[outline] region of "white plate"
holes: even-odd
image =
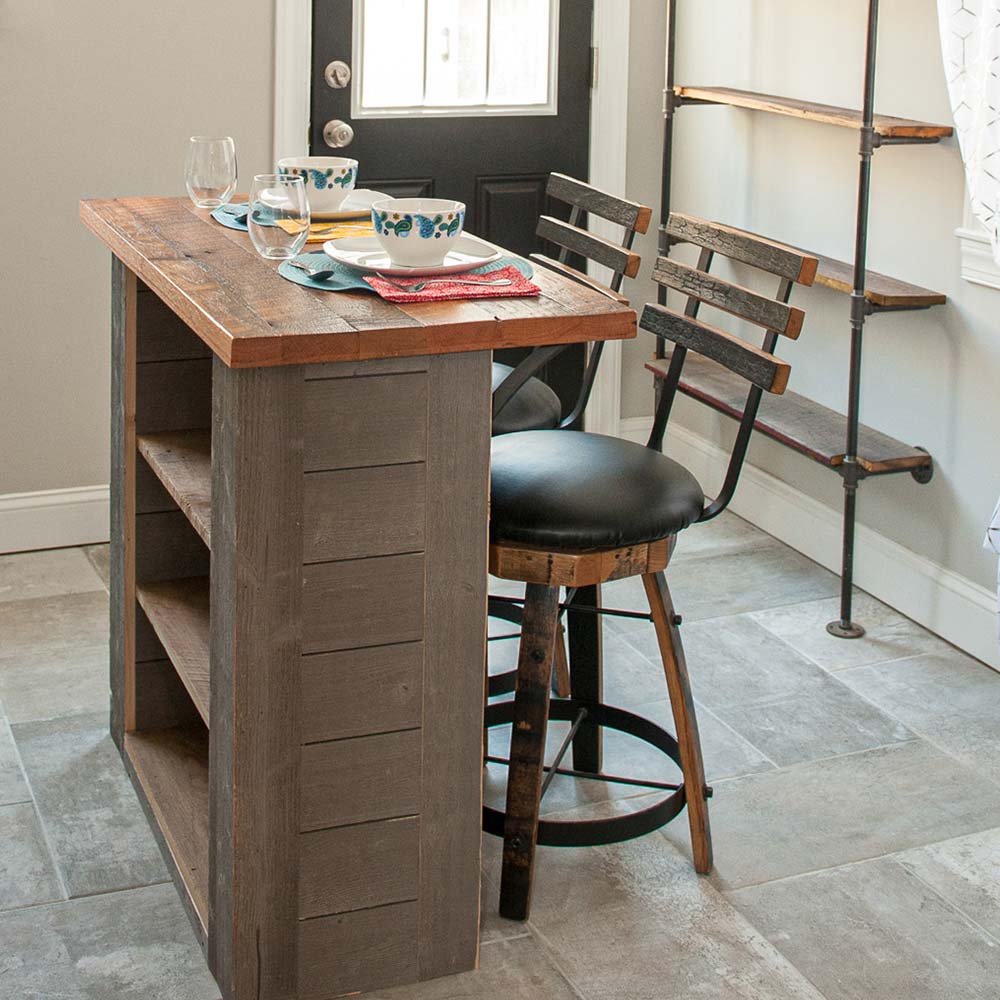
[[[368,273],[380,273],[395,276],[412,277],[463,273],[496,261],[503,255],[495,245],[464,232],[440,265],[429,267],[406,267],[392,264],[389,255],[381,248],[376,237],[348,237],[327,241],[323,246],[323,251],[335,261]]]
[[[369,214],[374,203],[390,196],[370,189],[354,189],[347,197],[338,211],[334,212],[312,212],[312,219],[320,221],[331,221],[344,220],[363,217]]]

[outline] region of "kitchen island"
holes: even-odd
[[[111,730],[225,1000],[320,1000],[474,969],[478,951],[482,758],[492,351],[500,348],[635,337],[633,310],[552,271],[536,270],[541,297],[394,306],[365,293],[326,293],[293,285],[255,253],[246,234],[224,228],[180,198],[136,198],[82,202],[81,218],[112,252],[112,427]]]

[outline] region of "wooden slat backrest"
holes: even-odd
[[[679,213],[671,213],[665,231],[670,243],[690,243],[758,268],[803,285],[810,285],[814,282],[818,267],[818,259],[796,249],[731,227]]]
[[[607,267],[617,274],[622,274],[628,277],[635,277],[641,264],[639,255],[609,240],[591,233],[579,227],[548,216],[541,216],[536,231],[537,235],[571,252],[579,254],[592,261]]]
[[[659,284],[789,338],[798,339],[805,318],[803,310],[723,279],[698,268],[664,257],[657,259],[652,278]]]
[[[775,394],[782,394],[787,386],[791,366],[769,352],[753,346],[739,338],[699,320],[685,316],[659,305],[650,304],[645,307],[639,326],[656,336],[718,362],[762,389]]]
[[[530,260],[556,272],[582,285],[607,296],[623,304],[628,304],[628,298],[619,292],[613,290],[596,279],[562,262],[549,257],[543,254],[535,253],[530,255]]]
[[[601,217],[640,234],[647,233],[652,213],[651,208],[610,194],[583,182],[559,173],[552,173],[549,178],[546,192],[549,196],[587,212]]]

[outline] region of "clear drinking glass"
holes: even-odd
[[[262,256],[271,259],[290,259],[300,253],[308,237],[311,218],[303,176],[263,174],[254,177],[250,195],[247,223],[252,242]]]
[[[227,203],[235,191],[237,183],[237,166],[235,144],[231,137],[216,137],[194,136],[189,141],[186,163],[185,178],[187,191],[196,208],[215,209]]]

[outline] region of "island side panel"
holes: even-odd
[[[422,778],[420,901],[420,973],[423,980],[473,969],[477,964],[480,895],[483,719],[485,672],[492,353],[478,352],[434,357],[430,367],[427,476],[428,484],[425,595],[426,603]]]
[[[299,367],[233,370],[217,359],[213,363],[213,399],[211,628],[210,865],[209,962],[225,1000],[296,1000],[298,995],[299,664],[301,653],[303,458],[303,370]]]
[[[306,368],[306,437],[304,479],[303,652],[300,677],[301,704],[300,921],[299,984],[301,1000],[321,1000],[419,981],[418,945],[425,549],[427,507],[428,361],[416,360],[315,365]]]
[[[111,691],[110,732],[121,753],[124,748],[124,734],[135,726],[135,486],[136,464],[135,428],[136,355],[136,312],[137,278],[117,257],[112,257],[111,485],[110,536],[110,683]]]
[[[488,467],[489,355],[473,362],[431,359],[314,366],[307,369],[304,540],[300,898],[300,992],[303,1000],[320,1000],[399,985],[474,967],[478,933],[481,715],[485,626],[486,475]],[[476,540],[467,555],[481,563],[469,613],[465,570],[455,565],[471,531]],[[435,938],[432,947],[458,954],[445,963],[427,961],[426,933]],[[450,476],[468,477],[472,467],[470,491],[483,493],[470,502],[463,486],[453,492]],[[454,584],[463,592],[456,600],[443,600]],[[452,661],[473,649],[471,664]],[[443,634],[473,637],[464,642],[443,639]],[[469,675],[473,692],[465,703]]]

